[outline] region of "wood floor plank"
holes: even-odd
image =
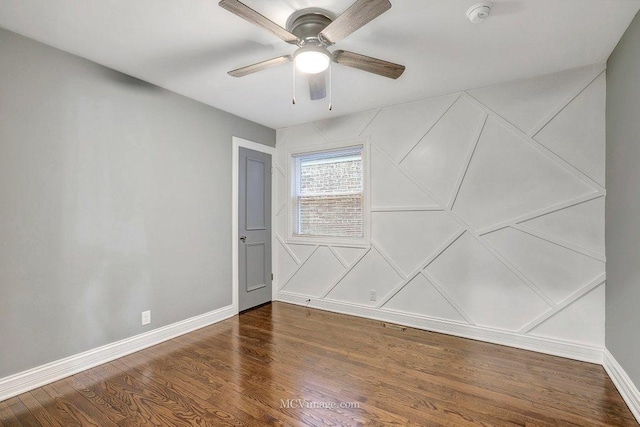
[[[22,423],[18,420],[11,410],[6,401],[2,401],[4,402],[0,402],[0,425],[7,427],[22,427]]]
[[[0,403],[0,426],[181,426],[264,426],[268,425],[297,426],[363,425],[374,426],[638,426],[602,366],[507,347],[408,328],[402,330],[385,328],[382,322],[280,303],[273,303],[116,360]]]
[[[40,424],[20,399],[19,397],[13,397],[5,402],[14,415],[24,427],[38,427]]]
[[[63,427],[56,419],[52,417],[40,403],[33,396],[31,392],[27,392],[19,396],[20,399],[33,415],[39,423],[40,425],[54,427]]]
[[[55,399],[59,412],[64,413],[65,418],[71,418],[81,426],[110,427],[118,427],[107,417],[101,416],[100,411],[87,400],[85,399],[83,395],[75,391],[72,387],[68,385],[67,379],[64,379],[42,387],[51,397]]]

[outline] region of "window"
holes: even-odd
[[[293,178],[292,182],[293,204],[293,236],[360,238],[364,237],[364,224],[363,213],[364,209],[363,172],[363,145],[327,151],[293,155]]]

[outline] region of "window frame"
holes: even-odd
[[[369,138],[358,138],[358,139],[326,144],[291,148],[287,150],[287,199],[286,203],[287,235],[287,243],[296,244],[327,245],[358,247],[368,248],[370,244],[370,149]],[[296,157],[304,155],[347,149],[358,146],[362,146],[363,180],[363,189],[362,193],[363,201],[363,237],[320,236],[298,235],[294,234],[294,226],[295,222],[293,211],[296,187],[293,181],[299,179],[296,173]]]

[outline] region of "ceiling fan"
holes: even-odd
[[[293,54],[280,56],[227,72],[234,77],[242,77],[262,70],[293,61],[299,71],[308,75],[311,101],[326,98],[326,90],[324,72],[332,62],[393,79],[400,77],[405,70],[404,66],[368,56],[342,50],[330,52],[327,48],[354,32],[391,8],[390,0],[357,0],[344,12],[336,18],[330,12],[315,8],[303,9],[293,13],[287,21],[286,29],[237,0],[220,0],[219,5],[223,8],[248,21],[269,31],[289,44],[299,46]]]

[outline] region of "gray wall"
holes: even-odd
[[[23,37],[0,29],[0,378],[39,365],[231,304],[231,137],[236,136],[273,146],[275,142],[275,131],[167,91]],[[152,309],[152,325],[140,326],[140,312]]]
[[[640,162],[640,16],[638,14],[608,61],[607,86],[607,151],[606,246],[607,260],[606,317],[606,346],[638,387],[640,387]]]

